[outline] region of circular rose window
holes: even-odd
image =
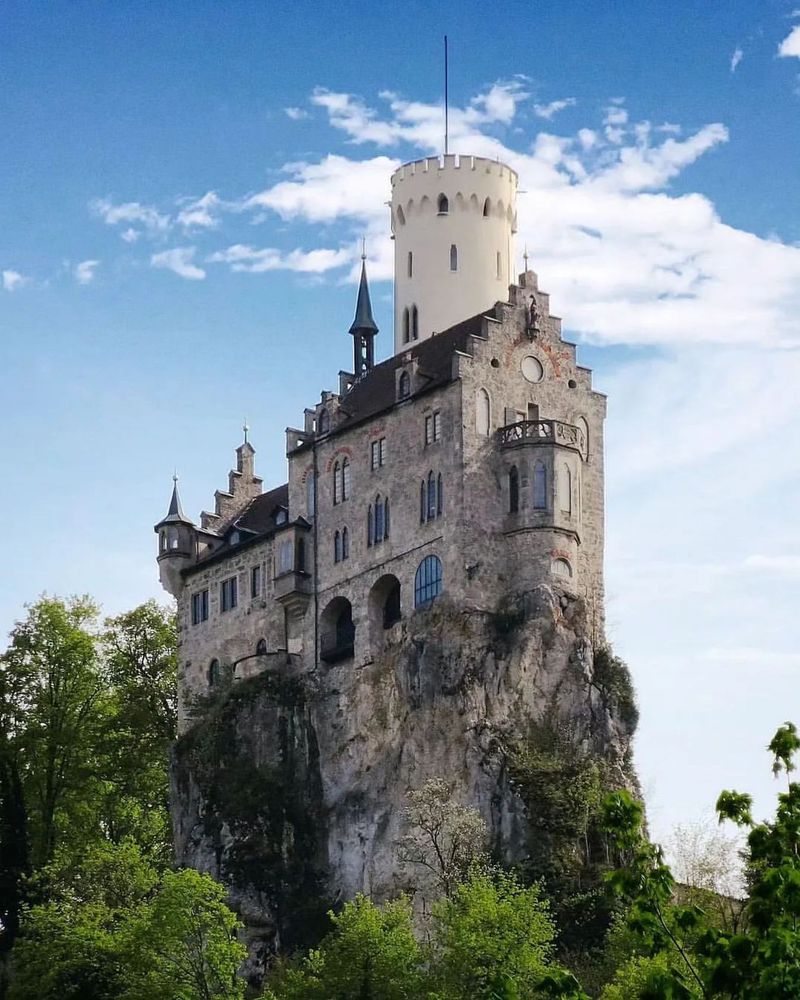
[[[523,358],[521,365],[521,370],[524,377],[528,382],[535,383],[540,382],[544,376],[544,371],[541,363],[535,356],[527,356]]]

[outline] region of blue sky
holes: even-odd
[[[0,590],[0,631],[5,632],[39,592],[91,592],[111,614],[159,593],[151,525],[165,511],[173,465],[180,470],[185,507],[196,514],[224,484],[245,415],[267,485],[283,481],[283,432],[348,363],[358,241],[366,233],[382,356],[391,349],[387,199],[392,164],[440,150],[441,35],[451,36],[452,149],[502,157],[521,172],[520,226],[534,267],[610,403],[607,441],[609,617],[613,641],[633,668],[643,712],[636,753],[656,833],[701,815],[724,785],[754,789],[764,810],[773,794],[764,744],[785,717],[800,719],[795,605],[800,581],[800,418],[796,391],[800,370],[800,12],[777,0],[713,5],[701,2],[378,4],[46,3],[6,1],[0,8],[0,400],[0,494],[9,527]]]

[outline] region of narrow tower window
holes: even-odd
[[[343,501],[348,499],[350,495],[350,463],[348,458],[344,458],[342,465],[341,498]]]
[[[490,213],[490,199],[487,197],[484,202],[483,209],[483,217],[489,217]]]
[[[334,535],[334,562],[339,563],[342,558],[341,539],[340,532],[337,530]]]
[[[403,342],[408,343],[410,336],[409,310],[406,306],[403,311]]]
[[[442,192],[439,196],[437,204],[438,215],[445,215],[449,213],[449,202],[446,196]]]
[[[517,513],[519,510],[519,474],[516,466],[512,466],[509,472],[508,481],[509,479],[509,509],[510,513]]]
[[[491,408],[490,399],[488,393],[484,388],[478,390],[476,410],[476,427],[479,435],[486,436],[490,435],[491,417]]]
[[[456,245],[452,244],[450,248],[450,269],[452,273],[458,270],[458,253]]]
[[[545,466],[541,461],[535,463],[533,479],[533,505],[534,509],[543,510],[547,510],[547,471]]]
[[[335,505],[339,503],[340,499],[340,490],[339,486],[340,476],[340,466],[338,461],[334,464],[333,473],[333,504]]]
[[[341,559],[344,560],[348,559],[349,555],[349,533],[347,527],[344,527],[341,534]]]
[[[413,340],[417,340],[419,335],[418,312],[417,306],[413,304],[411,314],[411,336]]]
[[[496,255],[496,275],[499,280],[502,276],[502,265],[501,252],[497,250]]]
[[[413,277],[413,254],[410,250],[407,256],[407,275],[409,278]]]

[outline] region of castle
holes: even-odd
[[[400,636],[402,623],[444,601],[464,610],[495,611],[511,596],[545,585],[584,600],[602,632],[603,580],[603,427],[606,398],[592,389],[590,371],[576,364],[575,345],[564,341],[534,272],[526,268],[514,283],[517,174],[502,163],[482,158],[448,155],[407,163],[392,175],[391,224],[395,250],[394,352],[387,360],[375,364],[375,325],[363,261],[352,334],[354,350],[352,371],[339,373],[338,392],[323,391],[319,402],[305,410],[301,427],[286,429],[288,482],[263,492],[246,432],[225,490],[216,491],[214,512],[202,512],[199,527],[183,513],[176,482],[167,515],[156,525],[160,582],[178,601],[180,637],[180,726],[187,729],[195,700],[217,686],[277,668],[306,674],[342,665],[356,669],[371,663]]]

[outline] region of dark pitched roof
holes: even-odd
[[[418,373],[421,377],[421,384],[417,389],[423,391],[450,381],[452,374],[452,356],[457,351],[466,351],[470,336],[482,336],[483,318],[492,311],[486,310],[424,340],[410,344],[404,350],[375,366],[356,381],[351,390],[341,398],[338,418],[333,434],[339,429],[343,430],[388,408],[396,402],[395,374],[398,368],[405,365],[409,356],[418,361]]]
[[[278,526],[274,520],[274,516],[279,508],[288,509],[288,483],[277,487],[252,499],[243,512],[234,522],[234,527],[258,533],[259,535],[273,532]]]
[[[193,524],[185,515],[182,508],[177,483],[177,476],[173,480],[174,484],[171,499],[167,515],[156,527],[159,527],[165,524],[176,523]]]
[[[362,267],[357,299],[355,317],[349,331],[350,333],[365,332],[375,334],[379,331],[373,316],[367,278],[365,261],[362,256]]]

